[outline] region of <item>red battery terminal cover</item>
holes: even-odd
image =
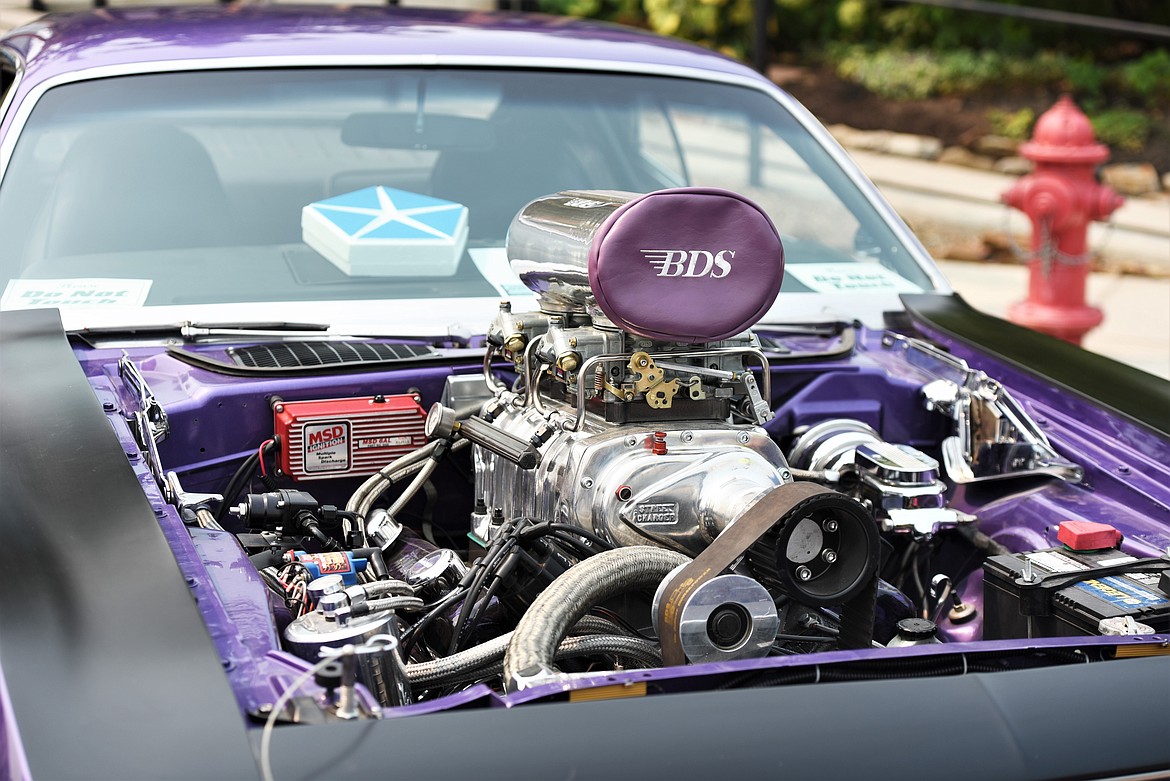
[[[280,401],[274,404],[274,432],[280,442],[280,467],[286,475],[297,481],[331,478],[369,476],[393,461],[427,443],[424,428],[426,413],[415,394],[299,401]]]
[[[1058,526],[1057,540],[1074,551],[1086,551],[1119,547],[1123,536],[1120,531],[1108,524],[1086,521],[1063,521]]]

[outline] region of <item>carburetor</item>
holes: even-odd
[[[783,455],[760,425],[770,419],[768,363],[750,327],[766,313],[777,296],[783,276],[783,248],[773,223],[759,207],[737,194],[709,188],[684,188],[639,195],[609,191],[563,192],[533,201],[516,216],[509,231],[507,251],[514,271],[539,298],[540,312],[515,313],[505,301],[489,330],[485,377],[494,394],[483,415],[493,426],[539,448],[540,462],[527,470],[487,448],[475,448],[476,496],[506,517],[525,516],[583,527],[621,545],[653,543],[696,555],[763,494],[792,479]],[[503,357],[521,375],[523,388],[507,390],[492,377],[490,361]],[[477,519],[475,534],[488,541],[492,531],[485,517]]]

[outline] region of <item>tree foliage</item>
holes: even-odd
[[[1043,49],[1100,61],[1125,60],[1158,48],[1145,42],[1124,40],[1102,31],[910,3],[890,3],[879,0],[773,0],[768,36],[772,57],[787,53],[816,56],[836,44],[855,43],[876,47],[943,52],[959,49],[992,50],[1004,56],[1020,56]],[[649,28],[662,34],[685,38],[742,58],[749,57],[752,27],[752,0],[539,0],[543,11],[606,20]],[[998,0],[1002,3],[1170,26],[1170,3],[1163,0]]]

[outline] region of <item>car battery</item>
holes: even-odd
[[[274,404],[274,431],[280,446],[280,468],[284,474],[299,482],[327,478],[370,476],[393,461],[426,443],[424,428],[426,414],[415,395],[372,396],[304,401],[279,401]]]
[[[1116,548],[1091,551],[1075,551],[1065,547],[992,557],[984,563],[984,639],[1098,635],[1101,619],[1129,617],[1160,632],[1170,631],[1170,595],[1165,590],[1170,563],[1166,558],[1140,559],[1127,555]]]

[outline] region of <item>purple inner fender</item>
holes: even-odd
[[[777,230],[765,212],[750,200],[727,190],[711,188],[680,188],[652,192],[621,205],[600,227],[590,246],[588,270],[590,285],[599,307],[616,326],[648,338],[697,343],[724,340],[751,327],[766,313],[779,293],[783,277],[783,248]]]

